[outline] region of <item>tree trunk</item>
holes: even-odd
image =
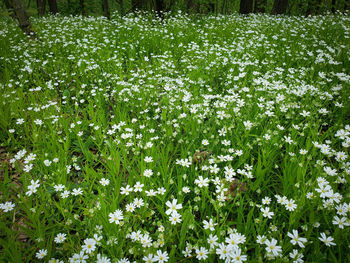
[[[27,6],[27,10],[30,6],[31,2],[31,0],[29,0]]]
[[[16,18],[18,19],[19,25],[23,32],[24,32],[28,35],[33,36],[35,36],[35,32],[32,30],[30,21],[28,16],[24,8],[21,0],[12,0],[12,4],[15,14]]]
[[[267,4],[267,0],[256,0],[255,3],[254,9],[254,13],[265,13],[266,10],[265,9]]]
[[[285,14],[286,11],[288,6],[288,0],[275,0],[272,11],[272,14]]]
[[[85,8],[85,4],[84,0],[80,0],[81,10],[82,16],[85,16],[86,14]]]
[[[252,12],[253,10],[253,0],[241,0],[240,3],[240,13],[243,14],[247,14]]]
[[[57,2],[56,0],[48,0],[49,5],[49,9],[50,13],[55,14],[57,14],[58,13]]]
[[[39,16],[43,16],[45,14],[46,4],[46,0],[37,0],[37,8],[38,14]]]
[[[102,0],[102,7],[104,16],[108,18],[109,19],[110,19],[110,15],[109,4],[108,0]]]

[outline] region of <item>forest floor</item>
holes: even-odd
[[[349,246],[350,242],[349,150],[350,140],[350,17],[340,14],[305,18],[261,15],[239,16],[189,16],[179,13],[158,20],[154,15],[130,15],[120,18],[50,16],[32,19],[33,28],[37,33],[37,39],[27,38],[14,22],[4,18],[0,19],[0,159],[1,163],[0,186],[0,260],[10,262],[195,262],[199,260],[210,262],[266,262],[350,262]]]

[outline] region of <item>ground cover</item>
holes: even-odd
[[[122,18],[114,15],[110,21],[100,17],[49,16],[32,20],[37,39],[26,38],[14,22],[4,19],[0,21],[0,74],[1,204],[1,259],[10,262],[195,262],[199,260],[230,262],[349,262],[349,182],[350,106],[349,16],[340,14],[305,18],[261,15],[193,16],[177,13],[158,20],[153,14],[128,15]]]

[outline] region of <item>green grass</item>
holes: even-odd
[[[349,262],[349,161],[350,107],[349,16],[341,14],[306,18],[259,15],[243,16],[189,16],[181,14],[168,15],[163,22],[152,14],[140,16],[113,17],[110,21],[100,17],[75,17],[51,16],[31,19],[39,38],[35,40],[27,38],[12,20],[0,19],[0,66],[1,94],[0,98],[1,218],[1,261],[22,262],[46,261],[81,262],[77,254],[82,253],[88,262],[143,262],[145,256],[166,252],[168,262],[193,262],[201,260],[200,249],[207,255],[206,262],[221,261],[219,247],[226,248],[229,262],[239,262],[235,255],[241,253],[250,262],[291,262],[299,256],[306,262]],[[306,240],[303,247],[293,244],[289,235],[294,229]],[[167,204],[175,199],[182,207],[171,215]],[[320,238],[322,233],[331,236],[335,245],[327,246]],[[110,222],[110,217],[117,209],[123,212],[119,222]],[[274,255],[269,253],[267,243],[277,241]],[[142,189],[125,194],[126,188],[143,185]],[[135,198],[144,204],[128,211]],[[211,247],[208,240],[210,234],[217,237],[217,243]],[[286,200],[297,206],[290,211],[286,209]],[[64,242],[58,243],[56,236],[65,233]],[[344,229],[335,222],[336,216],[343,221]],[[180,218],[180,222],[172,225],[171,216]],[[267,208],[274,213],[268,216],[261,210]],[[259,234],[268,240],[266,244],[258,239]],[[230,235],[237,245],[229,246]],[[206,227],[211,218],[213,230]],[[39,250],[45,250],[42,260]],[[287,198],[279,202],[278,196]]]

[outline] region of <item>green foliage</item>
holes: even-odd
[[[287,262],[301,256],[307,262],[349,262],[348,245],[350,240],[349,223],[349,98],[350,92],[349,41],[350,18],[342,14],[314,16],[220,15],[221,7],[209,8],[206,1],[200,1],[200,13],[212,12],[216,15],[186,15],[182,12],[167,13],[162,19],[154,13],[130,13],[122,17],[116,11],[110,20],[97,16],[58,16],[31,17],[38,36],[37,40],[28,39],[11,19],[0,18],[0,90],[0,172],[1,262],[31,262],[58,259],[68,262],[81,253],[92,263],[104,257],[117,262],[124,258],[139,262],[146,256],[167,253],[171,262],[197,262],[201,252],[208,252],[207,262],[221,261],[218,242],[231,253],[241,253],[250,262]],[[290,236],[293,230],[308,240],[297,244]],[[87,8],[88,15],[99,14],[97,1]],[[64,1],[59,1],[59,9],[66,14],[71,14]],[[170,7],[176,10],[187,7],[184,1]],[[74,12],[81,12],[78,2],[71,0]],[[237,9],[237,1],[228,5],[232,12]],[[131,9],[131,2],[125,1],[125,11]],[[236,250],[227,243],[235,243],[241,250]],[[272,246],[275,255],[267,252]],[[297,12],[292,5],[289,13]],[[274,1],[268,1],[268,11]]]

